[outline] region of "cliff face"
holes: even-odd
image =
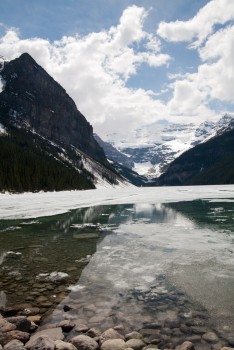
[[[60,85],[40,66],[35,61],[29,54],[25,53],[18,58],[9,62],[6,62],[3,70],[1,74],[5,84],[3,91],[0,94],[0,115],[6,115],[8,120],[4,120],[9,124],[16,124],[22,127],[26,127],[51,140],[59,144],[68,146],[73,145],[85,153],[102,163],[107,164],[105,153],[94,138],[92,127],[78,110],[74,102]]]

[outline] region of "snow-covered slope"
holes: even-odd
[[[234,128],[234,116],[225,114],[218,122],[205,121],[197,127],[193,123],[187,124],[167,124],[159,123],[146,126],[140,129],[134,129],[131,133],[119,135],[114,133],[105,136],[105,140],[109,142],[120,151],[129,156],[134,162],[134,170],[140,174],[150,178],[160,176],[167,168],[170,163],[184,152],[200,143],[204,142],[213,137]]]
[[[6,134],[7,132],[4,126],[0,123],[0,136],[2,134]]]

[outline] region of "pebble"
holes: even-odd
[[[100,344],[104,343],[106,340],[113,339],[120,339],[124,340],[124,337],[118,332],[112,328],[107,329],[105,332],[104,332],[101,334],[100,339]]]
[[[100,329],[96,328],[92,328],[87,331],[87,335],[93,338],[98,337],[102,334],[101,333]]]
[[[180,345],[178,350],[195,350],[195,348],[192,342],[188,341],[186,341],[181,345]]]
[[[55,342],[55,350],[77,350],[77,349],[73,344],[59,340],[58,340],[56,341]]]
[[[27,319],[31,322],[33,322],[38,325],[39,323],[40,325],[41,317],[40,315],[36,315],[34,316],[28,316]]]
[[[122,339],[107,339],[101,346],[101,350],[126,350],[128,347],[124,340]]]
[[[131,339],[126,342],[126,343],[128,347],[133,349],[134,350],[141,350],[146,344],[140,339]]]
[[[204,334],[203,333],[202,339],[203,339],[208,342],[213,343],[214,343],[218,342],[219,338],[217,336],[214,332],[208,332]]]
[[[142,339],[143,335],[138,332],[134,331],[125,335],[126,340],[135,339]]]
[[[86,325],[82,324],[78,325],[73,329],[77,332],[79,332],[84,333],[88,331],[89,329],[90,328]]]

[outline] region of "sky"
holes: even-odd
[[[169,123],[192,123],[199,124],[206,120],[218,120],[224,113],[234,112],[234,0],[229,0],[75,0],[0,0],[0,54],[10,61],[26,51],[56,80],[63,86],[98,134],[105,139],[107,134],[124,132],[151,125],[163,125]]]

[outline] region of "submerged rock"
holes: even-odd
[[[61,327],[63,331],[64,332],[68,333],[69,332],[75,327],[75,323],[69,320],[65,320],[61,321],[58,325],[58,327]]]
[[[56,327],[58,328],[51,328],[42,330],[37,332],[33,335],[32,334],[31,340],[33,340],[41,336],[46,336],[52,340],[54,341],[57,340],[64,340],[64,335],[62,331],[61,327]]]
[[[120,339],[124,340],[124,337],[118,332],[112,328],[109,328],[109,329],[102,333],[100,337],[100,344],[101,344],[110,339]]]
[[[202,339],[203,339],[208,342],[214,343],[218,342],[219,338],[217,336],[214,332],[209,332],[205,333],[202,337]]]

